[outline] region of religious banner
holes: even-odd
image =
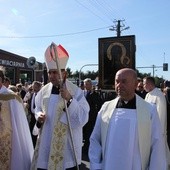
[[[116,73],[119,69],[126,68],[130,68],[135,69],[135,43],[135,36],[133,35],[131,36],[109,37],[110,38],[99,38],[98,42],[99,52],[99,88],[102,89],[114,89],[114,78]]]

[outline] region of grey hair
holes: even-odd
[[[84,83],[89,82],[91,83],[93,81],[89,78],[86,78],[84,81]]]

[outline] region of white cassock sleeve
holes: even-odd
[[[101,114],[100,111],[97,117],[95,126],[91,136],[90,139],[89,155],[90,163],[90,169],[93,170],[102,170],[102,154],[101,137]]]
[[[30,168],[34,150],[33,147],[30,131],[27,120],[25,111],[23,106],[22,103],[21,103],[16,100],[11,100],[10,103],[11,111],[12,129],[13,130],[12,137],[12,148],[11,165],[11,169],[15,169],[18,170],[22,169],[25,170],[29,170]]]
[[[151,119],[152,126],[151,129],[151,152],[150,159],[149,170],[166,170],[167,165],[166,160],[165,146],[164,138],[162,134],[162,130],[160,121],[158,115],[157,110],[156,112],[156,107],[153,107],[153,109],[151,113],[152,118]]]

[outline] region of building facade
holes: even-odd
[[[16,85],[17,83],[21,83],[23,84],[26,82],[32,83],[35,80],[42,82],[44,81],[44,64],[36,61],[31,61],[30,58],[28,58],[11,53],[0,49],[0,66],[1,66],[5,67],[6,73],[6,77],[10,78],[11,82],[11,84]]]

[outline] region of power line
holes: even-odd
[[[111,16],[110,15],[109,10],[110,9],[106,8],[106,4],[102,4],[102,3],[96,0],[89,0],[89,3],[96,9],[101,13],[103,13],[106,17],[107,18],[111,20],[112,21],[113,20]]]
[[[105,22],[105,20],[103,19],[98,15],[91,10],[82,3],[77,0],[75,0],[76,2],[85,8],[89,11],[94,15],[101,19],[101,20]]]
[[[108,27],[97,28],[95,29],[82,31],[70,33],[61,34],[49,35],[43,35],[37,36],[39,35],[35,36],[0,36],[0,38],[11,38],[9,39],[16,38],[21,38],[19,39],[24,38],[48,38],[52,37],[65,36],[70,36],[80,34],[89,33],[87,32],[92,32],[104,29],[110,28],[110,26],[106,26]]]
[[[104,14],[105,17],[110,20],[113,21],[113,17],[112,16],[118,13],[116,10],[117,9],[113,9],[113,5],[109,4],[107,0],[106,2],[106,0],[101,2],[100,0],[100,2],[97,0],[90,0],[86,1],[88,0],[84,1],[86,2],[86,5],[81,1],[80,3],[80,0],[74,0],[89,11],[94,15],[96,16],[105,22],[107,21],[103,19],[98,15],[94,12],[94,11],[98,12],[97,11],[103,14]],[[94,8],[93,10],[89,8],[93,7]],[[88,6],[87,2],[89,2],[89,4]]]

